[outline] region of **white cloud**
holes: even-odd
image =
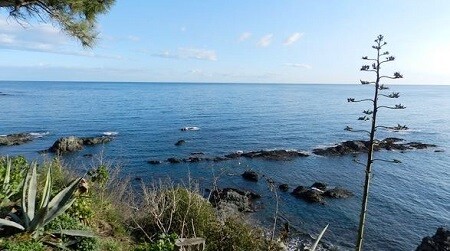
[[[285,40],[283,44],[286,46],[292,45],[293,44],[299,40],[299,39],[303,37],[303,33],[300,33],[296,32],[291,35]]]
[[[161,53],[153,54],[153,56],[166,58],[185,59],[194,59],[211,61],[215,61],[217,60],[217,56],[215,51],[213,50],[202,49],[192,48],[179,48],[176,52],[166,51],[165,51]]]
[[[313,68],[310,65],[301,63],[287,63],[283,65],[287,66],[292,67],[298,68],[309,69]]]
[[[260,47],[268,47],[272,42],[273,38],[273,34],[268,34],[264,36],[258,41],[257,45]]]
[[[249,32],[245,32],[241,34],[238,40],[240,42],[242,42],[247,40],[253,35]]]

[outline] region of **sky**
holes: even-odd
[[[0,11],[0,80],[61,81],[178,82],[265,83],[304,83],[347,84],[358,83],[360,79],[373,80],[373,75],[359,71],[363,63],[362,56],[373,56],[375,51],[371,47],[377,35],[383,34],[388,44],[385,48],[397,59],[381,70],[388,75],[399,70],[405,79],[395,80],[395,84],[450,84],[450,0],[386,0],[372,1],[350,0],[220,0],[166,0],[162,1],[126,0],[117,0],[110,12],[99,17],[98,24],[99,40],[93,48],[83,48],[78,41],[65,35],[57,26],[33,21],[28,24],[19,24],[4,10]]]

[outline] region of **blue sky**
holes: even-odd
[[[384,34],[388,44],[387,50],[398,59],[386,68],[386,72],[401,71],[406,78],[395,82],[403,84],[450,84],[450,0],[417,1],[413,0],[370,1],[334,0],[270,0],[214,0],[206,1],[196,0],[132,1],[118,0],[109,13],[100,17],[98,25],[99,41],[93,49],[83,49],[77,41],[64,35],[58,28],[49,24],[31,23],[23,27],[7,16],[6,11],[0,12],[0,80],[54,80],[87,81],[210,82],[290,83],[356,83],[367,75],[358,71],[362,63],[361,56],[373,54],[372,43],[378,34]]]

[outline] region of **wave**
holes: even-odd
[[[107,136],[116,136],[120,133],[116,131],[106,131],[102,133],[102,135]]]
[[[181,128],[181,131],[196,131],[200,130],[200,128],[198,127],[193,126],[195,127],[185,127]]]
[[[37,138],[41,138],[45,136],[51,134],[47,131],[45,132],[31,132],[29,133],[32,137]]]

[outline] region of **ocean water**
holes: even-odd
[[[280,213],[294,225],[305,232],[318,233],[326,224],[330,224],[324,239],[344,250],[351,249],[356,238],[364,170],[353,162],[351,156],[337,157],[312,156],[291,161],[271,161],[240,159],[216,163],[211,162],[151,165],[145,162],[151,159],[163,160],[169,157],[186,157],[192,152],[202,152],[211,156],[218,156],[239,150],[282,149],[295,149],[307,151],[351,139],[364,139],[364,135],[344,131],[345,126],[368,129],[369,123],[356,120],[368,104],[360,103],[347,103],[347,97],[364,98],[371,96],[370,86],[350,85],[295,85],[152,83],[89,83],[67,82],[4,82],[0,85],[0,103],[0,135],[21,132],[45,133],[43,137],[21,146],[0,147],[0,155],[24,155],[31,159],[48,158],[52,155],[42,156],[36,152],[50,147],[61,136],[95,136],[107,132],[118,132],[115,140],[103,146],[86,147],[83,151],[65,156],[66,161],[81,170],[86,169],[91,160],[82,156],[87,153],[101,154],[106,158],[122,165],[124,175],[141,178],[144,182],[167,177],[175,181],[184,180],[189,176],[197,179],[202,187],[211,187],[211,177],[217,177],[219,186],[249,189],[264,195],[260,202],[261,210],[257,215],[262,224],[272,225],[272,215],[274,211],[273,194],[269,192],[265,182],[252,183],[243,180],[239,174],[250,168],[280,183],[288,183],[291,189],[299,185],[308,186],[317,181],[346,188],[356,193],[353,198],[327,201],[326,205],[309,204],[295,198],[288,193],[280,193]],[[405,110],[384,110],[379,113],[379,123],[385,125],[405,124],[412,129],[401,134],[379,130],[379,138],[391,136],[413,141],[436,144],[444,152],[436,152],[432,149],[398,152],[376,152],[378,158],[395,158],[401,160],[401,164],[376,163],[370,192],[365,244],[366,250],[414,250],[424,236],[432,235],[439,226],[450,226],[450,86],[392,86],[391,90],[401,92],[400,102],[406,106]],[[201,130],[182,132],[179,128],[196,125]],[[183,138],[187,143],[178,147],[173,144]],[[382,100],[387,104],[395,104],[390,100]]]

